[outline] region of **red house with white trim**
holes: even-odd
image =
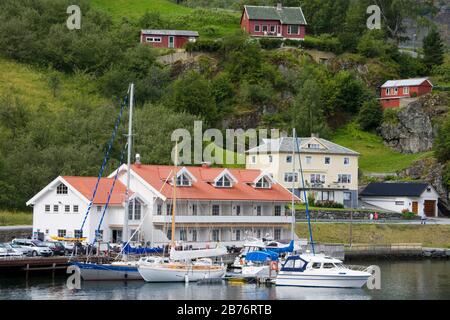
[[[270,6],[257,6],[245,5],[243,11],[241,18],[241,29],[248,33],[253,37],[266,37],[287,39],[300,40],[304,40],[305,36],[305,31],[307,23],[303,13],[301,7],[284,7],[279,3],[276,7]]]
[[[400,107],[403,99],[418,97],[428,93],[432,91],[433,85],[427,78],[419,78],[415,79],[390,80],[385,82],[381,87],[381,97],[380,99],[383,109],[390,108],[395,108]]]
[[[148,29],[144,30],[141,30],[140,41],[142,44],[146,44],[156,48],[171,48],[178,49],[182,48],[189,42],[194,42],[198,39],[199,35],[197,31],[181,30],[163,30]]]

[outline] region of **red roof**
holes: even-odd
[[[98,178],[96,177],[85,177],[67,176],[63,176],[62,178],[85,197],[90,200]],[[106,204],[107,200],[114,178],[101,178],[93,204]],[[125,200],[126,186],[117,179],[109,204],[114,205],[121,205]]]
[[[278,184],[273,184],[271,189],[254,188],[251,184],[263,172],[259,170],[241,169],[227,169],[238,181],[230,188],[221,188],[213,186],[213,181],[225,170],[224,168],[196,167],[185,167],[196,179],[191,186],[177,186],[176,191],[177,199],[217,200],[236,200],[259,201],[290,201],[292,197],[290,192]],[[136,173],[154,188],[167,198],[172,198],[173,192],[173,188],[170,182],[174,174],[175,166],[147,165],[132,165],[132,170]],[[184,167],[177,167],[178,171]]]

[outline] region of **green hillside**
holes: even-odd
[[[415,161],[422,158],[427,157],[432,155],[432,152],[428,152],[415,154],[403,154],[395,151],[384,145],[381,137],[373,133],[366,132],[359,129],[356,124],[352,123],[337,130],[331,141],[351,149],[360,153],[359,166],[363,172],[384,173],[392,173],[408,167]]]

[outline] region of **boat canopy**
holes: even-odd
[[[294,250],[294,240],[291,240],[288,246],[282,247],[266,247],[266,250],[269,251],[274,252],[278,254],[283,253],[293,252]]]
[[[140,254],[157,253],[161,253],[163,252],[163,248],[157,247],[131,247],[128,243],[123,249],[123,253],[128,254]]]
[[[211,257],[222,256],[227,254],[227,248],[225,247],[216,247],[218,248],[209,249],[187,250],[179,251],[172,248],[170,252],[170,259],[177,261],[191,260],[195,259]]]
[[[278,261],[278,254],[274,252],[266,251],[253,251],[249,253],[248,253],[245,258],[247,261],[258,262],[274,261]]]

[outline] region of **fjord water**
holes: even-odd
[[[200,300],[209,299],[218,300],[241,299],[248,300],[295,299],[322,299],[326,300],[341,299],[356,299],[360,300],[381,299],[450,299],[450,261],[446,260],[437,261],[426,260],[422,261],[406,261],[394,262],[390,261],[364,262],[364,265],[378,265],[381,269],[381,290],[357,289],[304,288],[290,287],[274,287],[258,286],[254,284],[213,284],[205,285],[193,283],[186,284],[180,283],[146,283],[142,281],[118,282],[81,282],[81,290],[73,291],[66,287],[66,276],[57,276],[53,279],[49,276],[31,274],[27,282],[24,276],[8,276],[0,274],[0,300],[13,299],[68,299],[95,299],[168,300],[187,299]]]

